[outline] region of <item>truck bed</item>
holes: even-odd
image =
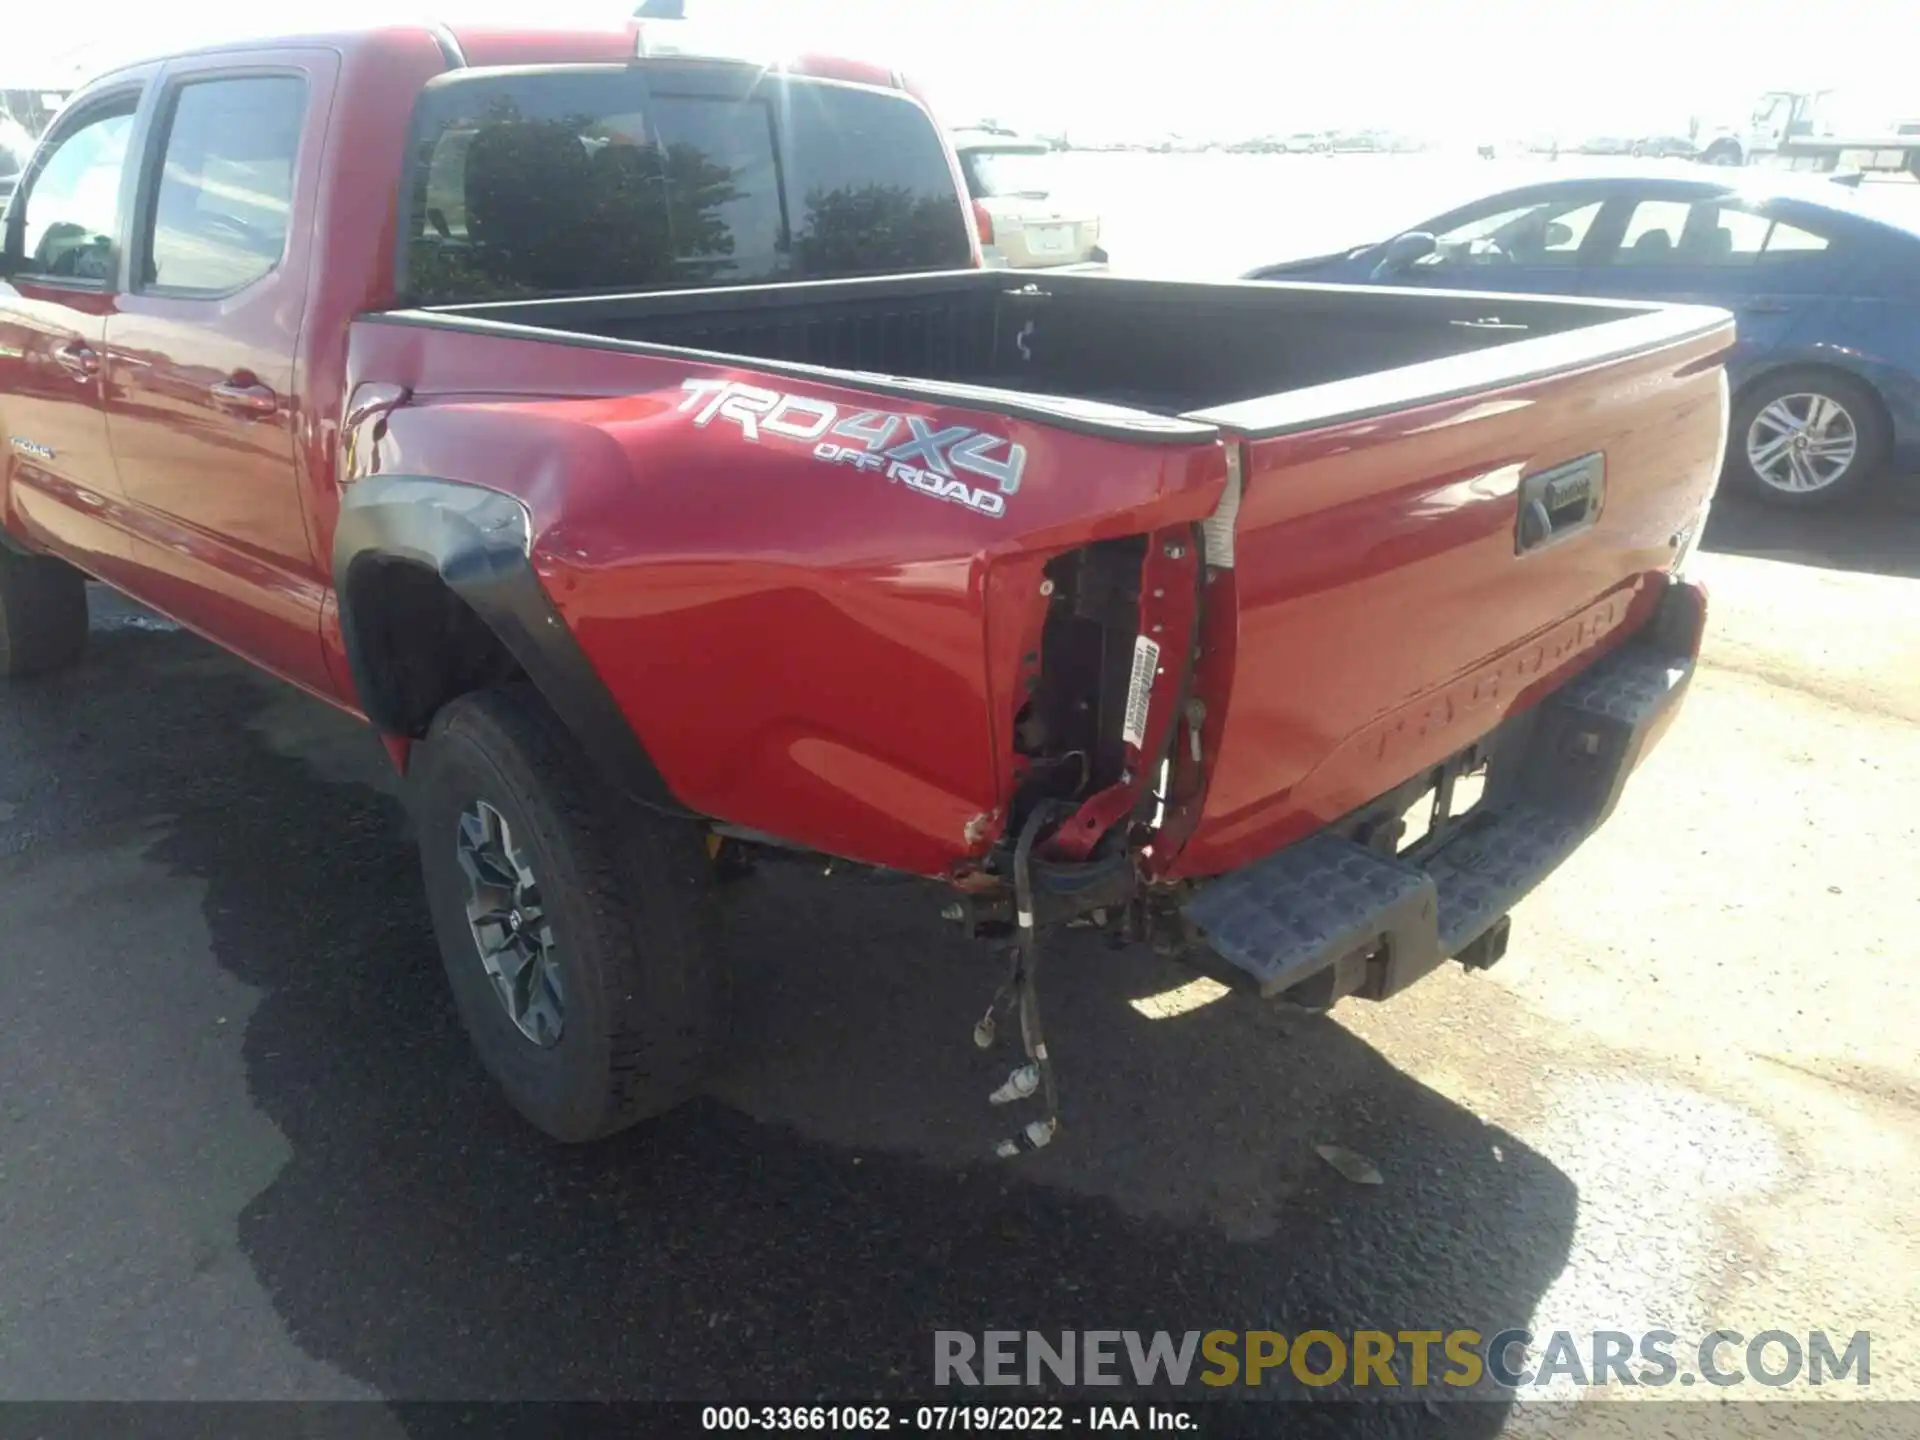
[[[1076,273],[1028,279],[996,271],[962,272],[714,290],[496,302],[434,308],[429,314],[563,332],[593,341],[671,347],[785,363],[1096,401],[1160,415],[1188,415],[1559,335],[1657,313],[1653,306],[1442,291],[1376,291],[1334,286],[1142,281]],[[1478,384],[1478,370],[1457,373]]]

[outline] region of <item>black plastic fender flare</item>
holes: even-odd
[[[545,592],[530,560],[531,518],[523,503],[508,494],[468,483],[412,475],[373,475],[346,487],[334,536],[332,569],[349,672],[363,708],[382,735],[415,737],[385,699],[387,691],[370,669],[364,617],[353,612],[351,581],[357,566],[403,560],[430,570],[492,631],[606,777],[634,798],[655,807],[678,804],[612,696]]]

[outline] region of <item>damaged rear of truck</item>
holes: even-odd
[[[534,34],[390,27],[177,55],[102,78],[63,115],[14,203],[0,256],[0,403],[10,442],[0,485],[0,675],[77,661],[87,629],[83,570],[372,724],[405,778],[441,960],[475,1048],[521,1114],[562,1141],[604,1136],[693,1094],[724,1030],[717,872],[750,853],[824,854],[943,882],[942,907],[1007,962],[975,1039],[1016,1016],[1022,1052],[994,1099],[1012,1105],[1003,1154],[1049,1143],[1060,1114],[1035,988],[1046,940],[1067,925],[1097,926],[1265,994],[1313,1006],[1393,995],[1449,957],[1482,966],[1502,954],[1510,908],[1602,823],[1688,686],[1705,610],[1686,576],[1725,445],[1730,317],[1717,310],[1372,287],[1172,282],[982,270],[956,159],[909,83],[887,68],[820,57],[769,66],[668,51],[653,30]],[[37,178],[70,139],[137,205],[83,232]],[[203,181],[231,170],[284,193],[229,216],[252,191]]]
[[[449,70],[421,91],[400,186],[393,305],[358,315],[347,334],[335,514],[321,516],[337,597],[322,644],[410,779],[443,959],[483,1057],[525,1115],[565,1140],[605,1134],[687,1094],[717,1033],[718,957],[699,927],[714,876],[688,849],[819,853],[945,881],[947,916],[1005,953],[1006,975],[973,1033],[986,1046],[1011,1011],[1024,1049],[994,1100],[1021,1103],[1000,1154],[1049,1144],[1060,1116],[1035,987],[1045,936],[1067,925],[1097,926],[1270,996],[1322,1008],[1349,994],[1384,1000],[1449,958],[1485,966],[1504,952],[1510,909],[1603,821],[1686,690],[1705,614],[1683,571],[1705,519],[1725,440],[1731,318],[1717,310],[1419,290],[1161,282],[1061,273],[1019,279],[979,268],[950,150],[898,80],[676,57],[628,64]]]
[[[471,517],[487,558],[435,557],[449,585],[516,653],[568,727],[656,824],[693,816],[728,845],[818,852],[941,879],[958,892],[946,915],[1007,952],[1008,973],[974,1036],[990,1045],[1002,1008],[1015,1014],[1026,1051],[993,1099],[1037,1109],[998,1144],[1004,1155],[1049,1143],[1059,1115],[1034,984],[1045,934],[1068,924],[1100,926],[1258,992],[1321,1008],[1348,994],[1384,1000],[1450,957],[1480,967],[1504,953],[1509,910],[1601,823],[1682,698],[1698,650],[1705,601],[1681,574],[1703,525],[1724,442],[1729,321],[1720,312],[1308,287],[1177,285],[1064,275],[1024,284],[978,272],[673,294],[419,307],[357,321],[350,364],[358,388],[389,399],[345,474],[336,564],[356,684],[377,696],[380,664],[352,634],[356,567],[389,515],[405,526],[439,503],[419,487],[453,479],[487,497]],[[373,718],[393,736],[429,735],[430,703]]]

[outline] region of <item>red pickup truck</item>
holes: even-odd
[[[1510,907],[1602,821],[1688,684],[1705,609],[1680,573],[1701,528],[1724,446],[1729,317],[1716,310],[1428,291],[1014,275],[982,268],[955,158],[912,87],[884,68],[824,58],[768,66],[671,51],[637,27],[583,35],[395,28],[200,51],[112,72],[73,97],[24,171],[0,252],[0,671],[19,677],[77,660],[87,632],[84,574],[118,589],[371,725],[405,778],[446,972],[479,1053],[524,1116],[568,1141],[608,1134],[687,1095],[719,1035],[723,987],[711,935],[717,851],[758,846],[827,854],[948,882],[948,915],[1003,946],[1026,1053],[994,1099],[1021,1103],[1005,1153],[1054,1134],[1053,1079],[1032,984],[1046,934],[1091,923],[1304,1004],[1393,994],[1445,959],[1498,959]]]

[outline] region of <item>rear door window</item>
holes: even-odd
[[[1827,237],[1782,221],[1774,223],[1764,243],[1763,254],[1783,256],[1825,251],[1831,243]]]
[[[1826,252],[1829,238],[1737,201],[1716,197],[1702,200],[1641,200],[1633,209],[1619,245],[1609,258],[1612,264],[1631,267],[1666,267],[1681,266],[1735,269],[1797,264]]]
[[[193,82],[178,88],[168,116],[161,165],[136,255],[145,255],[142,288],[182,294],[214,296],[235,292],[270,273],[280,263],[287,241],[295,165],[305,107],[305,81],[295,76],[259,76]]]
[[[939,136],[925,111],[904,95],[857,86],[768,75],[746,67],[702,66],[574,67],[512,72],[463,71],[430,85],[415,114],[403,288],[412,303],[433,304],[626,290],[657,290],[954,268],[970,260],[969,231]]]

